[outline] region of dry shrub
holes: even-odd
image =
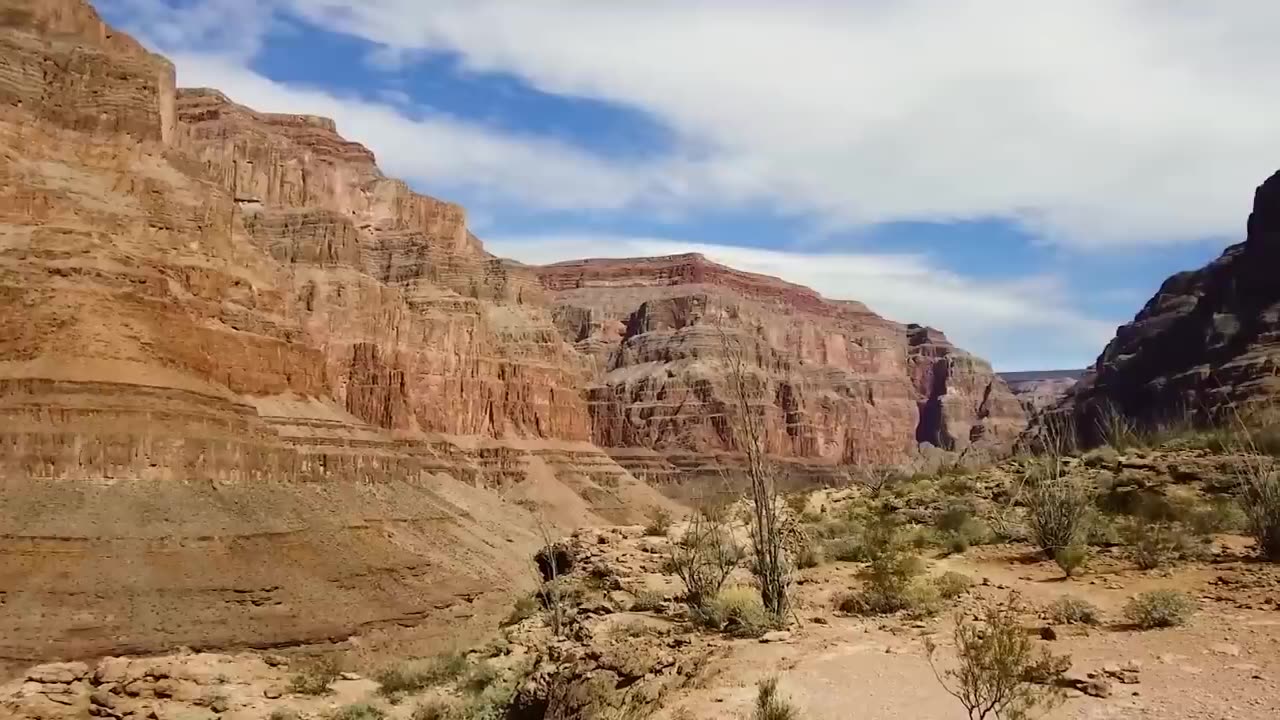
[[[460,653],[448,653],[428,661],[412,661],[380,671],[375,677],[379,685],[379,693],[387,697],[396,697],[455,680],[464,675],[470,669],[466,656]]]
[[[964,616],[958,617],[954,634],[958,667],[940,672],[935,662],[937,646],[931,639],[925,641],[929,662],[944,689],[959,700],[972,720],[997,719],[1008,720],[1028,718],[1036,710],[1049,708],[1061,701],[1061,693],[1055,687],[1070,665],[1070,656],[1055,656],[1043,650],[1035,653],[1032,641],[1019,622],[1015,602],[1011,600],[1006,604],[984,606],[981,624],[971,622]]]
[[[991,529],[976,516],[972,506],[961,504],[956,504],[947,508],[936,520],[936,527],[941,536],[942,544],[950,554],[957,554],[965,552],[972,546],[985,544],[991,540]]]
[[[893,518],[885,517],[869,528],[867,536],[867,551],[871,558],[865,587],[857,592],[843,596],[838,600],[840,611],[864,615],[881,615],[904,611],[916,616],[928,616],[936,613],[939,608],[938,590],[933,584],[923,581],[924,564],[919,558],[906,552],[900,526]]]
[[[388,716],[380,707],[367,703],[354,703],[330,711],[323,716],[325,720],[382,720]]]
[[[1086,600],[1071,596],[1063,596],[1050,605],[1048,613],[1051,621],[1057,624],[1076,624],[1095,625],[1100,622],[1100,610],[1093,604]]]
[[[1255,540],[1258,551],[1265,559],[1280,563],[1280,477],[1271,458],[1258,454],[1249,458],[1242,473],[1241,501],[1246,519],[1246,526]]]
[[[655,512],[650,521],[644,529],[645,535],[649,536],[666,537],[673,523],[671,514],[668,510],[661,508]]]
[[[973,587],[974,581],[967,575],[954,571],[948,571],[934,579],[934,584],[941,598],[949,600],[962,596]]]
[[[700,608],[695,609],[695,618],[708,627],[744,637],[755,637],[764,633],[774,624],[757,591],[749,586],[737,585],[722,589],[716,597]]]
[[[726,521],[715,521],[698,512],[693,516],[686,531],[670,548],[667,564],[673,574],[677,575],[685,586],[685,601],[691,608],[698,608],[717,595],[730,575],[741,563],[742,551],[732,539],[732,535]]]
[[[1032,540],[1048,557],[1058,563],[1068,576],[1087,559],[1087,550],[1084,543],[1088,536],[1088,521],[1092,512],[1092,498],[1083,482],[1062,473],[1061,465],[1055,459],[1042,464],[1029,480],[1026,502],[1028,509],[1029,534]]]
[[[1198,555],[1201,547],[1181,523],[1173,522],[1146,521],[1141,519],[1129,524],[1126,530],[1126,535],[1130,545],[1130,554],[1138,567],[1147,570],[1162,567],[1175,560],[1191,558]]]
[[[455,703],[441,698],[434,698],[418,703],[410,715],[410,720],[456,720],[459,716],[459,709]]]
[[[751,720],[798,720],[800,716],[798,709],[787,699],[780,695],[777,688],[777,677],[772,677],[759,681],[757,688],[757,696]]]
[[[636,593],[634,602],[631,609],[638,612],[653,612],[661,609],[665,606],[666,598],[660,593],[648,590],[642,590]]]
[[[825,560],[824,548],[820,545],[811,541],[805,543],[798,548],[795,555],[795,562],[797,567],[803,569],[816,567],[822,565]]]
[[[314,660],[300,671],[292,676],[289,687],[290,691],[297,694],[315,696],[328,694],[331,690],[331,685],[340,677],[340,669],[335,658],[326,656]]]
[[[516,599],[512,611],[502,623],[502,625],[507,626],[516,624],[535,615],[541,607],[541,603],[539,599],[536,595],[530,594],[528,595],[522,595]]]
[[[1185,624],[1196,611],[1196,605],[1190,597],[1183,593],[1171,590],[1156,590],[1144,592],[1130,599],[1124,610],[1125,617],[1137,627],[1141,629],[1167,628]]]

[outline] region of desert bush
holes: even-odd
[[[1214,496],[1190,511],[1185,521],[1192,532],[1201,536],[1209,536],[1219,533],[1235,533],[1245,529],[1247,522],[1246,518],[1239,504],[1235,498],[1224,496]]]
[[[340,669],[335,658],[326,656],[314,660],[297,673],[292,676],[289,688],[292,693],[315,696],[329,694],[332,683],[340,677]]]
[[[900,525],[892,517],[883,517],[867,530],[867,551],[870,557],[865,586],[860,591],[839,598],[839,606],[842,611],[856,614],[877,615],[906,611],[913,615],[924,616],[934,614],[938,608],[938,590],[933,584],[921,581],[925,566],[919,558],[908,553],[903,542]]]
[[[645,535],[650,536],[659,536],[664,537],[668,534],[673,522],[672,517],[670,512],[664,508],[660,508],[655,512],[650,521],[644,528]]]
[[[823,563],[825,559],[823,546],[813,542],[809,541],[800,546],[795,553],[795,563],[798,568],[811,568],[819,566]]]
[[[1070,577],[1076,574],[1085,567],[1089,557],[1089,547],[1083,543],[1077,543],[1066,547],[1058,548],[1053,555],[1053,559],[1066,576]]]
[[[1042,466],[1036,477],[1031,478],[1026,500],[1028,511],[1029,533],[1032,540],[1049,558],[1057,561],[1061,558],[1068,561],[1076,560],[1078,555],[1076,548],[1081,548],[1088,535],[1087,521],[1092,511],[1090,494],[1079,480],[1063,475],[1059,463],[1049,462]],[[1059,564],[1069,576],[1073,568]]]
[[[809,503],[810,494],[807,492],[797,492],[786,495],[785,502],[787,506],[795,516],[802,517],[805,513]]]
[[[297,712],[291,709],[285,708],[277,708],[268,715],[268,720],[299,720],[299,716]]]
[[[751,720],[797,720],[800,716],[798,709],[785,698],[780,695],[777,688],[777,677],[772,677],[759,681],[757,688],[757,696]]]
[[[719,592],[730,575],[741,564],[742,550],[733,541],[728,525],[707,519],[703,514],[694,514],[687,529],[669,550],[668,567],[680,578],[686,589],[684,600],[691,607],[701,607]]]
[[[1192,557],[1197,554],[1196,542],[1181,523],[1173,522],[1155,522],[1138,520],[1129,524],[1126,532],[1130,545],[1130,554],[1136,565],[1142,569],[1152,569],[1164,566],[1175,560]]]
[[[1028,718],[1036,709],[1046,709],[1061,701],[1061,693],[1054,687],[1071,663],[1069,657],[1051,655],[1046,651],[1034,652],[1033,643],[1018,621],[1016,608],[1012,602],[1000,605],[988,605],[983,608],[983,624],[976,624],[963,617],[958,618],[954,634],[958,666],[941,672],[935,662],[937,646],[931,639],[926,640],[928,659],[936,677],[946,691],[959,700],[972,720],[1000,719],[1007,720]]]
[[[396,697],[455,680],[464,675],[470,667],[465,655],[458,653],[448,653],[428,661],[412,661],[395,667],[387,668],[376,674],[375,679],[379,684],[379,693],[387,697]]]
[[[1106,444],[1117,451],[1123,452],[1131,448],[1142,445],[1142,435],[1137,424],[1132,420],[1117,406],[1109,402],[1105,402],[1098,410],[1095,422],[1099,435]]]
[[[641,590],[635,594],[635,600],[631,609],[640,612],[652,612],[662,609],[665,605],[666,599],[662,594],[654,591],[646,590]]]
[[[836,561],[845,562],[861,562],[869,559],[866,546],[860,537],[846,537],[828,541],[824,546],[824,554]]]
[[[381,720],[386,717],[386,713],[380,707],[367,703],[355,703],[332,710],[324,715],[325,720]]]
[[[1086,600],[1071,596],[1062,596],[1050,605],[1048,613],[1051,621],[1057,624],[1078,624],[1095,625],[1100,622],[1100,610],[1093,604]]]
[[[516,599],[511,612],[503,621],[502,625],[507,626],[516,624],[535,615],[541,607],[541,602],[536,595],[531,594],[527,595],[522,595]]]
[[[985,544],[991,540],[991,529],[976,516],[972,508],[967,505],[957,504],[949,507],[937,518],[935,525],[941,536],[942,545],[950,554],[965,553],[971,546]]]
[[[711,601],[693,611],[695,619],[705,626],[715,629],[746,637],[758,636],[766,631],[774,624],[762,601],[758,592],[753,588],[742,584],[723,588]]]
[[[410,720],[456,720],[459,716],[459,711],[455,703],[439,698],[435,698],[419,702],[410,715]]]
[[[1184,593],[1171,590],[1155,590],[1141,593],[1129,600],[1124,609],[1125,617],[1137,627],[1141,629],[1161,628],[1179,626],[1185,624],[1195,612],[1196,606],[1193,600]]]
[[[1246,527],[1255,540],[1259,553],[1268,560],[1280,562],[1280,475],[1269,458],[1257,456],[1248,459],[1247,468],[1243,471],[1241,500],[1246,520]]]
[[[965,594],[973,587],[974,581],[969,576],[953,571],[947,571],[933,580],[934,584],[942,599],[953,599]]]
[[[461,687],[468,692],[474,694],[482,693],[497,681],[500,676],[498,669],[492,664],[488,662],[479,662],[467,671]]]

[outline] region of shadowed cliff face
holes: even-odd
[[[1145,425],[1186,417],[1207,421],[1266,408],[1280,392],[1280,259],[1280,176],[1278,172],[1258,187],[1244,242],[1227,248],[1221,257],[1200,269],[1172,275],[1130,323],[1120,327],[1096,365],[1054,410],[1072,417],[1084,442],[1096,441],[1098,415],[1110,406]]]

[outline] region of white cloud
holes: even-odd
[[[1271,29],[1280,24],[1280,5],[1269,0],[1203,3],[1162,0],[1077,0],[1064,4],[1011,0],[798,0],[794,2],[676,0],[624,3],[560,0],[525,4],[496,0],[287,0],[293,11],[337,31],[357,35],[391,48],[456,52],[472,70],[510,72],[549,92],[606,99],[650,112],[708,155],[708,163],[670,163],[689,201],[731,203],[762,199],[830,225],[855,225],[905,219],[1014,217],[1050,240],[1085,246],[1181,241],[1241,231],[1252,187],[1275,168],[1280,149],[1280,97],[1270,91],[1280,60]]]
[[[812,288],[830,298],[860,300],[882,316],[901,322],[916,322],[943,329],[956,344],[991,360],[1001,369],[1045,368],[1062,363],[1081,367],[1091,363],[1113,333],[1116,326],[1089,316],[1073,308],[1061,283],[1052,276],[993,282],[966,277],[940,267],[925,256],[909,254],[806,253],[698,243],[659,238],[606,235],[558,234],[488,237],[485,245],[495,253],[538,265],[582,257],[628,257],[698,252],[717,262],[743,270],[767,274]]]

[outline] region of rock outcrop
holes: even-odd
[[[910,455],[919,441],[960,452],[972,447],[997,448],[1010,442],[1026,423],[1021,407],[986,363],[952,346],[938,330],[890,322],[856,302],[828,300],[810,289],[765,276],[737,271],[694,254],[654,258],[574,261],[538,268],[542,283],[554,295],[556,326],[594,365],[594,382],[587,391],[594,442],[634,469],[647,460],[628,448],[656,449],[669,457],[737,451],[741,409],[732,386],[736,358],[742,359],[753,410],[762,414],[769,451],[781,457],[827,465],[896,462]]]
[[[1055,414],[1073,417],[1080,440],[1088,445],[1098,440],[1100,414],[1118,411],[1140,426],[1156,426],[1171,422],[1235,422],[1235,417],[1273,411],[1280,392],[1280,282],[1276,282],[1280,261],[1280,176],[1278,172],[1257,188],[1245,242],[1227,248],[1219,258],[1200,269],[1172,275],[1130,323],[1120,327],[1092,369],[1054,409]]]
[[[1082,370],[1051,370],[1047,371],[1025,371],[1000,373],[1000,375],[1023,406],[1029,417],[1055,404],[1076,384],[1086,371]]]
[[[483,252],[459,207],[420,195],[379,173],[369,150],[340,138],[328,119],[255,113],[210,90],[177,91],[172,65],[103,24],[91,7],[77,0],[0,0],[0,661],[11,662],[190,646],[261,646],[325,640],[388,625],[453,624],[478,613],[486,595],[526,583],[540,515],[552,526],[638,521],[664,500],[587,442],[590,420],[579,387],[587,367],[557,333],[533,275]]]

